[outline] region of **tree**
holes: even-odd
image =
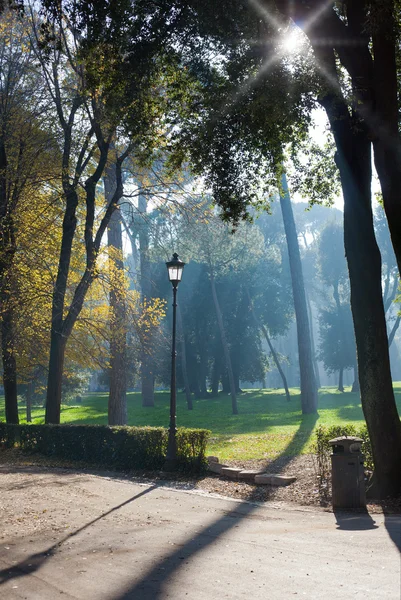
[[[401,427],[394,399],[389,364],[386,329],[382,299],[380,254],[374,235],[371,202],[371,147],[373,142],[375,161],[382,188],[384,204],[399,267],[401,255],[399,184],[401,159],[398,123],[396,48],[397,15],[395,0],[330,3],[278,0],[274,3],[256,2],[244,4],[227,0],[217,4],[167,0],[156,7],[143,5],[141,15],[146,25],[146,42],[156,43],[175,60],[179,47],[183,50],[180,57],[184,72],[198,81],[192,103],[189,94],[183,97],[181,116],[186,122],[173,130],[172,138],[180,139],[174,164],[185,158],[186,150],[190,150],[192,162],[211,184],[216,201],[225,209],[226,218],[236,221],[247,215],[249,200],[256,199],[261,175],[280,164],[285,143],[305,133],[315,97],[326,111],[336,144],[336,162],[339,169],[345,204],[344,238],[351,283],[351,302],[357,347],[362,404],[372,444],[378,488],[383,495],[399,493],[401,486]],[[291,19],[303,29],[310,43],[305,59],[286,60],[279,34]],[[89,15],[91,22],[104,17],[106,2]],[[126,5],[115,20],[120,25],[126,15]],[[89,11],[87,2],[78,13],[82,19]],[[376,398],[381,398],[379,410]]]
[[[399,283],[399,275],[396,260],[389,233],[388,227],[382,206],[379,205],[376,209],[374,215],[374,221],[376,236],[382,257],[383,287],[383,299],[387,322],[389,330],[389,348],[393,341],[401,319],[400,315],[392,316],[395,297],[396,299]]]
[[[14,293],[12,298],[14,319],[13,324],[13,341],[16,363],[17,383],[24,386],[26,399],[43,403],[49,356],[50,334],[49,327],[52,303],[52,290],[57,272],[57,256],[60,244],[63,209],[60,197],[60,189],[56,186],[37,190],[28,196],[22,196],[15,213],[16,231],[16,251],[13,264]],[[66,399],[67,387],[71,390],[83,373],[87,374],[88,369],[97,369],[106,365],[108,358],[107,344],[109,333],[108,304],[109,280],[106,257],[101,255],[98,267],[98,277],[92,285],[71,336],[71,342],[66,349],[65,366],[62,384],[62,400]],[[82,245],[75,249],[69,276],[69,282],[66,292],[67,298],[71,298],[75,288],[81,278],[84,250]]]
[[[211,16],[210,7],[188,6],[182,30],[191,31],[199,52],[195,61],[194,44],[189,43],[185,58],[199,74],[200,46],[204,51],[202,82],[207,81],[202,102],[196,99],[197,106],[202,106],[202,120],[190,115],[177,135],[186,145],[197,168],[205,171],[217,201],[224,209],[228,219],[237,220],[247,215],[247,206],[252,198],[256,199],[262,169],[281,162],[283,144],[307,125],[312,93],[326,111],[335,140],[336,156],[344,198],[344,240],[351,284],[351,303],[357,348],[362,403],[372,445],[378,494],[397,494],[401,488],[401,426],[392,389],[386,328],[381,290],[381,259],[374,233],[371,203],[371,146],[373,141],[375,160],[383,192],[383,199],[398,263],[400,255],[399,215],[401,204],[398,199],[399,163],[399,142],[394,38],[384,32],[395,30],[394,2],[386,1],[381,14],[378,2],[343,2],[341,14],[334,2],[323,6],[319,2],[277,2],[277,10],[303,27],[313,52],[313,63],[322,75],[315,78],[313,69],[306,73],[307,60],[294,59],[291,69],[275,52],[277,30],[283,25],[269,5],[257,3],[237,7],[230,2],[220,4]],[[212,41],[226,61],[215,70],[216,54],[212,63],[206,58]],[[175,12],[185,11],[184,5],[178,2],[173,4]],[[340,63],[347,71],[349,79],[343,78]],[[235,43],[239,29],[242,34],[240,43]],[[383,160],[386,155],[397,156],[394,160]],[[291,95],[285,91],[291,81]],[[377,400],[380,396],[380,411]]]
[[[314,367],[318,388],[321,388],[320,376],[315,343],[314,324],[318,322],[317,314],[319,310],[322,296],[322,284],[318,267],[318,243],[322,229],[330,222],[343,221],[343,213],[336,208],[317,204],[309,205],[302,202],[293,204],[294,215],[300,243],[304,278],[306,283],[305,291],[310,323],[311,341]],[[302,186],[295,184],[295,189],[311,201],[315,192],[312,187],[308,190],[305,185],[315,185],[310,179],[318,176],[311,168],[313,177],[307,175],[302,182]],[[294,166],[297,172],[306,167],[296,160]],[[330,193],[325,185],[324,193]],[[294,176],[290,179],[294,182]],[[318,157],[320,158],[320,151]]]
[[[155,116],[155,111],[147,118],[145,112],[152,103],[149,95],[152,90],[146,87],[148,94],[146,101],[142,96],[143,87],[134,90],[138,102],[134,103],[132,95],[128,97],[118,89],[114,89],[111,98],[110,81],[100,83],[97,79],[97,72],[101,58],[97,51],[87,53],[84,61],[79,51],[85,46],[85,40],[71,24],[62,10],[59,6],[53,19],[42,27],[46,38],[41,40],[41,34],[36,24],[34,12],[31,8],[31,18],[35,40],[36,52],[41,65],[46,85],[57,115],[62,148],[61,177],[65,206],[58,272],[53,292],[52,323],[46,410],[46,423],[58,423],[60,418],[61,384],[66,344],[81,310],[86,294],[96,275],[96,263],[103,235],[122,195],[122,166],[135,140],[140,140],[144,148],[149,149],[144,139],[144,134],[150,134],[150,124]],[[115,160],[115,189],[100,220],[96,223],[96,190],[106,167],[110,148],[123,117],[131,134],[131,140]],[[86,265],[69,306],[66,305],[66,292],[73,247],[76,243],[77,211],[80,204],[81,190],[83,190],[86,208],[85,219],[84,243],[86,251]],[[113,54],[113,60],[123,60],[122,48],[119,54]],[[148,82],[143,74],[142,86],[146,86]],[[127,123],[135,123],[135,132]],[[111,60],[106,52],[104,61]],[[139,126],[135,121],[144,117]]]
[[[142,178],[140,182],[141,190],[138,200],[138,209],[140,222],[136,225],[138,232],[140,264],[140,281],[142,302],[144,307],[150,302],[152,295],[151,288],[152,284],[151,271],[151,267],[149,251],[149,236],[147,216],[147,207],[148,203],[146,190],[144,189],[144,179]],[[142,406],[154,406],[154,386],[155,372],[154,374],[153,342],[150,330],[149,334],[143,346],[141,361],[141,380],[142,402]]]
[[[320,341],[319,356],[323,363],[325,368],[329,373],[338,372],[339,374],[338,390],[344,393],[343,375],[344,369],[354,367],[356,353],[352,323],[352,317],[349,304],[344,304],[339,307],[333,306],[320,310],[319,315]]]
[[[262,325],[275,335],[285,330],[292,315],[290,297],[286,283],[282,279],[281,255],[273,245],[264,242],[258,223],[252,226],[241,226],[234,235],[219,220],[218,215],[209,210],[203,203],[197,207],[202,216],[196,213],[191,217],[188,212],[177,228],[177,241],[185,253],[194,259],[186,268],[185,284],[181,292],[183,320],[188,337],[191,341],[189,355],[200,357],[196,362],[191,360],[187,363],[192,366],[199,365],[199,374],[194,378],[204,383],[208,371],[212,395],[217,395],[220,379],[223,383],[223,390],[231,392],[229,376],[227,369],[227,353],[230,358],[235,394],[240,392],[240,380],[253,382],[263,380],[266,367],[261,345]],[[214,286],[220,309],[221,322],[219,326],[213,292],[208,281],[211,263],[213,268]],[[257,324],[252,313],[252,307],[257,318]],[[224,341],[227,345],[227,352],[224,352]],[[224,331],[224,339],[221,335],[222,327]]]
[[[296,317],[298,341],[301,387],[301,396],[302,410],[303,414],[315,413],[317,410],[318,396],[312,357],[311,339],[301,261],[298,240],[286,178],[283,173],[281,182],[280,201],[286,235],[289,256],[294,304]]]
[[[0,20],[0,293],[1,315],[1,341],[6,417],[7,422],[18,424],[16,355],[15,346],[15,326],[14,301],[16,281],[13,273],[15,256],[17,249],[15,215],[19,204],[24,196],[35,193],[42,181],[47,179],[49,183],[54,175],[54,156],[58,153],[55,142],[46,122],[47,110],[45,101],[41,92],[42,82],[25,24],[20,21],[12,11],[6,10]]]
[[[320,235],[319,246],[319,256],[320,276],[325,285],[331,287],[332,297],[327,303],[334,301],[334,306],[320,312],[321,324],[321,344],[320,353],[325,366],[330,371],[339,371],[340,377],[338,389],[344,392],[342,379],[344,368],[354,367],[355,378],[357,378],[355,339],[352,324],[349,302],[349,281],[343,247],[343,233],[340,224],[332,223],[327,225]]]
[[[127,425],[127,407],[126,402],[127,380],[127,322],[126,291],[123,252],[122,231],[122,224],[120,208],[118,207],[113,213],[108,223],[107,232],[109,255],[110,293],[110,366],[108,414],[108,425]],[[115,166],[112,162],[106,166],[104,180],[106,205],[111,204],[116,188]]]
[[[399,182],[401,170],[397,88],[395,2],[387,0],[383,2],[343,2],[341,14],[332,2],[321,10],[317,2],[278,3],[279,7],[304,29],[313,50],[316,63],[323,77],[318,99],[326,111],[336,143],[337,158],[344,198],[344,238],[351,285],[351,302],[357,349],[362,404],[372,445],[378,494],[397,494],[401,488],[401,426],[395,403],[392,387],[385,319],[381,291],[381,258],[374,234],[371,201],[371,146],[373,141],[375,163],[382,189],[383,199],[399,270],[401,266],[401,238],[399,226],[401,215],[401,203],[399,197]],[[352,93],[348,95],[342,84],[341,67],[345,69],[350,79]],[[380,396],[380,411],[376,400]]]

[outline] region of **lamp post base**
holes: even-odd
[[[175,415],[173,415],[173,424],[171,424],[169,429],[167,450],[166,457],[164,465],[164,470],[170,472],[176,470],[177,466],[177,452],[176,429],[174,421],[175,421]]]

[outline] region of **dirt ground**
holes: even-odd
[[[182,489],[198,489],[210,494],[263,503],[267,502],[284,503],[301,506],[321,507],[326,510],[331,510],[331,496],[330,481],[320,481],[317,471],[316,462],[313,455],[303,455],[295,457],[283,457],[270,462],[265,460],[231,461],[224,461],[230,466],[238,466],[249,469],[265,468],[267,472],[271,472],[296,476],[296,481],[291,485],[284,487],[277,487],[232,481],[211,473],[207,473],[197,477],[189,476],[179,473],[175,474],[158,471],[146,472],[113,473],[107,472],[117,477],[143,483],[148,483],[153,481],[164,482],[170,486]],[[14,468],[20,467],[39,466],[51,469],[60,467],[82,473],[100,473],[99,469],[92,468],[88,465],[69,463],[36,455],[25,455],[17,449],[7,450],[2,449],[0,453],[0,466],[7,468],[12,472]],[[368,500],[368,509],[369,513],[401,513],[401,497],[397,500],[379,501]],[[102,469],[101,474],[106,473]]]

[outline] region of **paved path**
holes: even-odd
[[[291,598],[328,599],[400,600],[401,596],[400,575],[401,521],[400,516],[337,515],[319,510],[296,509],[271,504],[264,506],[171,489],[158,485],[141,484],[102,476],[29,468],[13,472],[2,466],[0,470],[0,598],[5,600],[24,599],[35,600],[74,599],[97,600],[152,600],[169,598],[177,600],[252,599],[286,600]]]

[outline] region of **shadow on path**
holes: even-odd
[[[182,547],[165,558],[148,574],[126,594],[120,598],[134,598],[140,591],[140,598],[158,598],[164,581],[189,558],[204,549],[216,539],[234,526],[241,520],[253,512],[258,505],[251,502],[257,498],[252,492],[246,502],[241,503],[209,527],[188,542]],[[57,549],[64,543],[100,520],[160,486],[155,484],[145,490],[106,512],[65,537],[42,552],[30,556],[19,563],[10,567],[0,570],[0,585],[13,579],[34,573],[50,558],[54,555]],[[279,473],[285,465],[292,461],[295,455],[299,453],[307,442],[313,430],[318,415],[304,417],[299,428],[286,448],[276,459],[269,463],[269,469]]]
[[[172,575],[209,546],[215,543],[216,539],[238,525],[240,521],[253,513],[260,504],[255,502],[260,498],[254,490],[249,496],[246,502],[239,503],[235,507],[188,541],[178,549],[164,557],[155,566],[142,576],[141,580],[134,584],[132,588],[125,590],[120,596],[115,596],[112,600],[155,600],[167,597],[164,589]],[[299,454],[308,441],[315,425],[318,415],[308,415],[303,417],[301,424],[291,441],[279,456],[275,459],[266,463],[270,472],[278,473]]]
[[[367,530],[378,529],[378,526],[365,508],[360,510],[351,512],[342,510],[334,510],[334,514],[337,522],[337,529],[354,531],[361,530]]]
[[[33,573],[39,569],[47,560],[53,556],[58,548],[67,541],[76,536],[83,531],[109,515],[157,488],[157,484],[152,486],[107,511],[66,536],[42,552],[31,555],[19,563],[1,570],[0,571],[0,585],[1,585],[13,579],[21,577]]]
[[[217,539],[224,535],[235,527],[245,518],[251,516],[261,503],[254,502],[258,498],[255,491],[249,495],[246,502],[235,503],[233,507],[210,524],[204,526],[203,530],[193,536],[178,547],[159,559],[145,572],[140,572],[140,578],[122,591],[113,595],[113,600],[160,600],[166,597],[166,591],[175,573],[215,543]],[[34,572],[54,554],[57,548],[69,539],[106,516],[144,495],[160,487],[156,484],[108,511],[67,536],[44,552],[36,554],[14,566],[0,571],[0,583]],[[268,464],[270,471],[278,472],[298,454],[307,442],[314,428],[317,416],[307,416],[302,422],[298,430],[281,455]],[[365,530],[374,529],[378,527],[368,513],[338,513],[336,515],[338,529],[351,530]],[[400,548],[400,522],[393,519],[386,526],[390,537],[396,545]]]
[[[120,595],[114,595],[112,600],[155,600],[167,597],[165,586],[168,586],[168,580],[172,575],[209,546],[215,543],[217,538],[223,535],[234,527],[236,527],[240,521],[253,513],[258,506],[248,501],[239,504],[195,536],[190,539],[176,550],[172,552],[163,558],[152,568],[148,572],[144,573],[140,580],[127,590],[123,591]]]
[[[385,515],[385,526],[387,531],[390,538],[401,553],[401,515]]]

